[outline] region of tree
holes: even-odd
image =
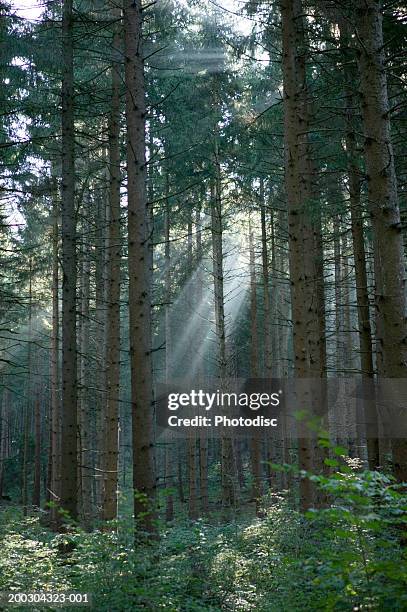
[[[76,284],[77,274],[75,196],[75,147],[74,102],[73,43],[73,7],[72,0],[65,0],[63,6],[62,31],[63,61],[62,78],[62,232],[62,402],[61,447],[61,506],[73,519],[77,519],[77,359],[76,326]]]
[[[121,266],[120,188],[121,184],[120,161],[120,85],[121,79],[119,57],[121,40],[119,28],[116,24],[112,44],[113,60],[111,70],[111,82],[112,88],[111,111],[109,117],[109,204],[108,233],[108,254],[107,302],[106,367],[106,407],[104,445],[105,452],[104,471],[104,489],[103,516],[107,521],[117,517],[118,456],[120,371],[120,300]],[[119,18],[118,11],[114,11],[114,16]]]
[[[151,279],[152,271],[150,265],[151,231],[146,193],[145,128],[145,100],[142,37],[142,10],[140,0],[134,2],[125,2],[124,13],[125,68],[127,147],[128,237],[129,305],[129,326],[131,374],[132,429],[133,433],[133,465],[134,511],[135,517],[147,531],[154,532],[155,528],[153,507],[156,487],[154,459],[153,424],[153,390],[151,354]]]
[[[315,277],[314,257],[315,247],[311,219],[311,198],[309,158],[309,146],[307,141],[308,117],[305,77],[303,62],[304,45],[301,3],[297,0],[284,0],[281,4],[282,26],[284,93],[285,176],[288,213],[291,297],[295,374],[299,377],[310,377],[318,366],[319,357],[316,351],[318,314],[313,292],[313,281]],[[312,464],[312,449],[304,431],[299,440],[299,456],[302,469],[310,471]],[[302,509],[307,509],[312,503],[312,490],[308,479],[301,479],[301,501]]]
[[[358,54],[361,88],[361,102],[365,142],[366,171],[368,184],[368,201],[373,233],[375,284],[376,331],[376,348],[378,372],[383,377],[405,377],[407,369],[407,346],[405,270],[393,148],[392,144],[386,72],[384,66],[384,54],[381,1],[369,0],[366,2],[358,1],[355,6],[356,12],[356,31],[358,43]],[[407,480],[407,448],[405,440],[393,440],[394,471],[398,479]]]

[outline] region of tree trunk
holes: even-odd
[[[302,9],[300,0],[282,0],[283,44],[284,106],[286,173],[286,186],[289,222],[290,272],[291,284],[294,354],[296,376],[309,376],[312,371],[319,370],[319,351],[315,346],[318,337],[317,328],[318,314],[313,292],[313,282],[315,278],[315,248],[310,206],[312,196],[309,172],[309,154],[307,138],[308,116],[304,91],[303,72],[301,68],[304,42],[301,23]]]
[[[350,272],[348,246],[348,237],[345,232],[342,236],[342,278],[344,322],[344,343],[343,350],[345,375],[349,376],[352,369],[352,328],[350,303],[351,299],[350,286]]]
[[[281,367],[281,355],[280,346],[281,338],[280,327],[278,319],[279,299],[279,292],[277,278],[276,236],[276,221],[273,209],[271,207],[270,214],[271,248],[270,250],[271,258],[271,282],[270,319],[269,323],[271,340],[271,348],[272,378],[279,378]]]
[[[79,448],[80,468],[77,473],[80,480],[80,497],[79,502],[81,519],[84,525],[89,528],[93,517],[92,486],[94,477],[93,464],[93,446],[91,426],[91,408],[90,404],[91,396],[89,391],[90,375],[89,353],[90,349],[90,275],[91,271],[90,262],[89,227],[88,219],[89,207],[86,202],[83,212],[85,217],[83,227],[81,272],[80,285],[80,336],[79,340],[80,352],[79,366],[80,380],[79,392],[78,419],[80,427]]]
[[[188,475],[189,491],[188,506],[189,518],[195,521],[198,517],[197,482],[197,441],[195,428],[191,427],[188,434]],[[192,279],[193,269],[193,252],[192,229],[192,211],[190,207],[188,210],[187,223],[187,273],[188,279]],[[193,304],[189,293],[187,296],[187,315],[189,319],[193,316]],[[187,349],[187,355],[188,361],[191,356]]]
[[[379,370],[382,376],[393,377],[405,376],[407,355],[405,308],[405,287],[401,229],[393,151],[390,130],[390,121],[386,74],[384,64],[381,3],[374,0],[360,0],[356,3],[358,20],[357,25],[359,37],[363,42],[359,49],[359,65],[361,80],[362,112],[364,125],[366,166],[368,182],[368,198],[373,230],[376,289],[375,296],[377,316],[377,354]]]
[[[356,76],[353,65],[345,61],[344,68],[346,115],[345,125],[346,135],[345,139],[346,147],[351,221],[352,241],[354,257],[359,333],[360,353],[362,376],[366,378],[373,378],[372,336],[371,332],[365,250],[362,207],[360,198],[361,194],[361,184],[360,171],[358,166],[355,117],[355,107],[357,102],[353,93],[354,80]],[[345,50],[351,41],[348,23],[340,18],[340,39],[345,58]]]
[[[62,293],[62,405],[61,450],[61,507],[73,519],[77,518],[77,362],[76,325],[76,282],[77,278],[76,249],[76,223],[74,193],[75,189],[74,145],[74,83],[73,60],[73,13],[72,0],[64,0],[62,19],[62,185],[62,268],[63,272]]]
[[[4,491],[4,486],[5,462],[8,455],[8,450],[7,443],[9,423],[8,410],[9,392],[4,388],[2,397],[1,408],[1,420],[0,427],[1,425],[0,444],[0,500],[2,496]]]
[[[171,290],[171,254],[170,229],[169,179],[168,169],[166,166],[165,171],[165,187],[166,193],[164,219],[164,237],[165,245],[164,249],[165,265],[165,323],[165,379],[167,384],[170,384],[172,377],[172,361],[171,316],[171,301],[172,297]],[[175,442],[171,432],[169,429],[166,434],[165,461],[165,481],[166,487],[170,489],[166,496],[166,510],[165,514],[167,522],[171,522],[174,517],[174,497],[172,491],[175,479],[174,480],[175,463],[174,458]]]
[[[59,255],[58,205],[56,198],[56,193],[54,193],[53,206],[52,253],[52,321],[51,344],[51,420],[50,424],[51,432],[51,468],[50,491],[50,501],[52,502],[50,515],[51,521],[51,526],[56,529],[58,521],[58,505],[60,501],[61,457],[61,412],[59,382]]]
[[[201,514],[206,515],[209,511],[208,473],[208,433],[204,427],[199,430],[199,472],[200,502]],[[203,290],[204,277],[202,267],[203,256],[202,237],[201,204],[196,209],[195,223],[196,233],[196,258],[197,264],[196,287],[196,306],[198,311],[202,308]],[[204,381],[203,354],[201,354],[197,372],[197,378],[201,385]],[[202,323],[198,321],[198,341],[202,342],[203,338]]]
[[[225,383],[227,374],[226,343],[224,301],[223,251],[222,236],[223,238],[221,186],[220,166],[217,143],[215,143],[215,163],[216,175],[211,196],[211,223],[212,245],[215,311],[215,323],[217,344],[218,370],[221,385]],[[221,439],[221,467],[222,501],[226,514],[235,503],[235,469],[232,437],[223,435]]]
[[[107,298],[106,345],[106,398],[105,421],[104,450],[104,465],[103,520],[111,520],[117,517],[118,460],[119,440],[119,402],[120,380],[120,279],[121,247],[120,216],[120,185],[121,181],[120,168],[120,68],[119,60],[120,46],[120,34],[117,27],[113,39],[113,59],[111,71],[112,99],[109,120],[109,210],[108,243]]]
[[[322,234],[322,218],[320,205],[318,202],[314,217],[313,223],[314,237],[315,261],[315,283],[316,287],[315,291],[317,304],[317,346],[319,347],[318,362],[318,368],[316,374],[322,378],[326,377],[327,369],[326,327],[325,298],[324,259],[324,254]],[[314,197],[316,196],[314,185]]]
[[[255,379],[259,377],[258,333],[257,332],[257,291],[256,280],[255,257],[252,228],[249,224],[249,251],[250,283],[250,315],[251,337],[250,367],[251,377]],[[260,499],[262,492],[261,467],[261,439],[260,432],[255,432],[250,441],[253,486],[252,487],[252,496],[255,501],[256,507],[256,514],[259,515],[260,511]],[[264,249],[263,238],[263,231],[262,234],[262,243]],[[270,370],[265,371],[271,376]],[[264,265],[264,250],[263,252],[263,267]],[[263,285],[264,283],[264,270],[263,272]]]
[[[280,330],[280,349],[281,361],[279,369],[277,372],[279,376],[287,378],[290,370],[289,347],[290,332],[289,321],[289,295],[288,282],[286,282],[286,270],[288,263],[284,245],[280,242],[276,256],[276,265],[278,272],[278,277],[275,285],[278,289],[277,311]],[[285,233],[287,224],[285,212],[280,210],[277,218],[279,234]]]
[[[41,498],[41,413],[40,406],[39,389],[37,389],[34,406],[34,423],[35,445],[34,470],[34,479],[32,503],[34,507],[40,508]]]
[[[200,488],[200,493],[201,511],[202,515],[208,514],[209,510],[208,476],[208,437],[205,428],[202,428],[199,439],[199,466]]]
[[[145,95],[142,44],[142,13],[140,0],[126,0],[124,11],[127,148],[128,202],[128,240],[130,356],[133,448],[133,464],[134,512],[135,518],[146,531],[155,532],[154,509],[156,486],[154,458],[153,420],[153,392],[151,342],[151,297],[152,275],[150,254],[149,215],[146,193],[145,134]]]
[[[177,479],[178,491],[179,499],[181,504],[185,503],[184,485],[183,478],[183,463],[184,459],[183,454],[183,445],[180,440],[177,446]]]
[[[32,280],[33,276],[32,265],[32,259],[30,256],[29,263],[29,311],[28,315],[29,319],[28,324],[28,376],[26,386],[26,401],[24,402],[23,419],[23,442],[22,465],[22,497],[23,515],[26,516],[28,511],[28,462],[30,426],[31,420],[32,404],[31,400],[32,388],[33,360],[32,356],[33,350],[32,344],[33,338],[32,313]]]
[[[321,280],[317,278],[318,266],[316,249],[317,243],[316,231],[312,220],[314,191],[312,183],[313,165],[311,161],[308,139],[309,120],[305,66],[305,43],[303,27],[303,11],[300,0],[281,0],[282,16],[284,111],[285,159],[285,180],[288,208],[289,251],[295,375],[300,378],[319,377],[323,369],[321,344],[324,340],[321,336],[320,308],[319,301],[315,297],[318,291],[317,284]],[[313,461],[312,445],[305,424],[300,423],[299,458],[301,469],[307,471],[312,469]],[[301,511],[311,507],[313,499],[313,490],[309,478],[302,478],[300,482],[300,501]]]
[[[384,60],[381,2],[376,0],[357,0],[356,4],[359,71],[361,80],[362,115],[364,124],[366,169],[368,182],[368,201],[373,233],[375,281],[376,334],[377,363],[379,376],[390,378],[405,378],[407,370],[407,344],[405,270],[396,177],[391,132],[387,82]],[[392,442],[394,473],[397,479],[407,481],[407,441],[400,439],[396,439]]]
[[[355,273],[360,361],[362,379],[368,380],[373,378],[374,374],[372,342],[372,335],[370,318],[364,231],[363,224],[363,213],[361,201],[361,172],[359,168],[357,148],[357,129],[355,109],[357,102],[354,92],[354,84],[356,77],[356,67],[348,50],[352,43],[350,27],[348,21],[342,18],[339,13],[337,20],[340,30],[340,46],[344,59],[343,70],[346,110],[345,121],[345,139],[347,159],[347,167],[353,255]],[[367,432],[367,447],[369,467],[375,470],[380,464],[380,457],[378,433],[378,423],[376,418],[369,424]]]
[[[225,318],[224,307],[224,287],[223,264],[223,248],[222,239],[223,235],[220,184],[220,177],[217,177],[215,183],[211,205],[211,223],[213,268],[214,286],[215,314],[215,321],[218,350],[218,370],[220,379],[225,380],[227,373],[226,348]],[[219,173],[220,169],[216,161],[217,172]]]
[[[94,209],[95,247],[95,329],[94,333],[95,339],[95,394],[92,411],[90,415],[92,446],[94,450],[92,454],[92,461],[94,473],[92,478],[93,496],[93,504],[103,514],[104,462],[107,399],[106,392],[107,375],[106,370],[107,344],[107,324],[108,258],[109,253],[108,244],[108,191],[106,187],[106,175],[101,175],[100,180],[100,185],[95,184]]]
[[[270,292],[269,283],[269,261],[267,240],[266,211],[264,191],[264,180],[260,177],[260,206],[261,228],[262,260],[262,272],[264,300],[263,309],[264,307],[264,374],[266,378],[272,378],[272,362],[273,358],[271,348],[271,332],[272,334],[271,319]]]
[[[189,488],[188,511],[189,518],[195,521],[198,517],[197,494],[197,475],[196,462],[197,458],[196,447],[196,437],[195,432],[191,431],[188,438],[188,478]]]
[[[335,368],[337,377],[343,374],[343,320],[341,270],[341,244],[340,240],[341,224],[340,214],[335,211],[333,221],[333,235],[334,257],[334,284],[335,306]],[[335,202],[336,191],[331,190],[331,197]],[[334,204],[338,205],[338,201]]]

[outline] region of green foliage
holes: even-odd
[[[36,518],[24,518],[12,507],[0,514],[0,534],[4,542],[0,552],[0,590],[74,590],[93,593],[94,609],[101,611],[150,610],[187,611],[191,612],[223,610],[272,612],[310,610],[343,611],[359,609],[398,611],[407,609],[407,565],[401,541],[406,522],[407,495],[389,476],[370,471],[358,472],[345,464],[329,477],[312,475],[311,479],[329,495],[330,507],[311,510],[304,516],[292,509],[282,495],[271,494],[263,500],[266,518],[241,520],[237,523],[214,525],[203,522],[179,521],[174,527],[162,529],[160,542],[135,545],[131,520],[121,520],[111,525],[111,530],[79,531],[56,535],[45,530]],[[335,449],[337,456],[344,450],[339,447]]]

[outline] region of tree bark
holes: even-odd
[[[289,253],[295,375],[300,378],[321,377],[325,375],[325,331],[323,293],[323,264],[320,231],[320,214],[313,177],[315,173],[308,137],[310,125],[308,91],[306,79],[305,42],[302,0],[281,0],[282,20],[284,108],[285,162],[285,180],[288,210]],[[321,455],[319,447],[311,441],[305,422],[299,424],[300,431],[299,444],[299,460],[302,471],[310,471],[314,465],[321,467]],[[301,478],[300,483],[300,508],[304,511],[313,504],[313,488],[308,478]],[[321,396],[316,399],[319,404],[323,403],[323,388],[321,384]]]
[[[196,444],[196,437],[195,432],[190,432],[188,439],[188,480],[189,488],[188,511],[189,518],[195,521],[198,517],[197,492],[197,472],[196,463],[197,459]]]
[[[272,334],[271,319],[270,291],[269,282],[269,260],[267,240],[266,213],[264,190],[264,180],[260,177],[260,206],[261,228],[262,260],[262,276],[263,282],[264,302],[263,306],[264,310],[264,374],[266,378],[272,378],[272,362],[273,358],[271,346],[272,341],[271,334]]]
[[[146,531],[156,532],[154,507],[156,488],[154,457],[153,419],[153,394],[151,340],[151,298],[152,274],[150,254],[149,215],[146,193],[145,130],[145,95],[142,41],[142,12],[140,0],[126,0],[124,11],[127,148],[128,204],[128,247],[130,350],[133,458],[134,515],[136,520]]]
[[[357,68],[354,55],[354,49],[350,48],[352,44],[350,23],[338,13],[337,20],[340,31],[340,47],[344,59],[343,70],[345,101],[345,141],[347,160],[347,168],[353,254],[355,274],[360,362],[362,379],[366,380],[373,379],[374,373],[372,341],[366,260],[363,212],[361,197],[361,172],[357,149],[357,119],[356,115],[357,101],[354,91],[354,86],[357,76]],[[380,454],[378,432],[378,422],[376,417],[368,426],[367,437],[367,447],[369,467],[376,470],[380,464]]]
[[[368,187],[368,202],[372,225],[374,253],[377,363],[379,376],[386,377],[406,378],[407,368],[407,344],[405,268],[394,158],[392,142],[383,39],[381,2],[377,0],[356,0],[358,55],[362,108],[365,142],[365,156]],[[392,441],[394,475],[400,480],[407,480],[407,442],[401,438]]]
[[[334,258],[334,284],[335,306],[335,365],[336,375],[339,376],[343,373],[343,325],[342,294],[341,255],[341,243],[340,239],[341,227],[341,220],[339,212],[335,211],[333,219],[333,236]],[[335,190],[331,190],[330,194],[333,200],[339,195]],[[338,205],[337,200],[335,205]]]
[[[79,452],[80,468],[77,473],[80,483],[80,490],[79,503],[81,520],[86,528],[90,527],[94,513],[92,499],[92,488],[94,476],[93,463],[94,454],[91,425],[91,418],[90,393],[88,388],[90,380],[90,366],[89,362],[90,342],[90,277],[91,271],[88,216],[90,212],[88,202],[85,201],[83,211],[84,217],[83,228],[80,287],[80,331],[79,344],[80,348],[79,371],[80,378],[78,404],[78,420],[80,428],[79,445]]]
[[[72,0],[64,0],[62,19],[62,214],[62,268],[63,272],[62,291],[62,414],[61,457],[61,507],[73,519],[77,519],[77,492],[78,488],[77,475],[77,352],[76,329],[76,292],[77,270],[76,239],[76,220],[74,195],[75,187],[74,148],[74,80],[73,57],[73,11]]]
[[[5,462],[8,455],[8,448],[7,443],[9,424],[9,405],[8,407],[9,395],[8,390],[4,389],[1,404],[1,422],[0,424],[1,428],[0,441],[0,499],[3,494],[4,490],[4,485],[5,481],[4,477],[5,471]]]
[[[204,427],[199,430],[199,476],[200,498],[200,504],[201,514],[205,516],[209,511],[208,473],[208,433]],[[196,287],[196,305],[198,312],[202,306],[204,277],[202,268],[203,262],[202,228],[201,215],[201,204],[197,207],[195,217],[196,239],[196,260],[197,264]],[[197,378],[203,385],[204,379],[204,374],[203,361],[204,355],[202,354],[200,358],[199,365],[197,369]],[[202,323],[198,321],[198,342],[203,342],[203,336]]]
[[[225,383],[227,374],[226,343],[224,300],[223,250],[223,228],[220,166],[217,143],[215,143],[214,160],[216,174],[211,195],[211,227],[214,289],[215,311],[215,324],[217,344],[218,366],[218,371],[221,385]],[[235,503],[235,466],[232,440],[230,436],[221,436],[221,469],[222,491],[222,501],[226,514]]]
[[[34,478],[32,502],[34,507],[40,508],[41,500],[41,410],[39,394],[39,389],[37,389],[34,406],[34,423],[35,445],[34,468]]]
[[[106,391],[107,375],[106,368],[107,346],[107,325],[108,257],[109,253],[108,242],[108,193],[106,177],[107,173],[103,173],[95,184],[94,189],[95,264],[95,309],[94,313],[95,363],[95,396],[92,410],[90,415],[92,444],[93,451],[92,456],[92,461],[94,473],[92,478],[93,498],[94,506],[103,512],[104,466],[105,458],[104,454],[105,446],[107,396]],[[105,153],[103,149],[102,154],[105,158]]]
[[[109,118],[109,204],[107,291],[106,352],[105,362],[106,366],[106,398],[104,448],[104,465],[103,520],[111,520],[117,517],[118,462],[119,442],[119,403],[120,381],[120,279],[121,269],[120,194],[121,177],[120,172],[120,85],[121,81],[119,57],[120,47],[120,33],[117,26],[113,38],[113,58],[111,72],[111,108]]]
[[[258,333],[257,332],[257,290],[256,279],[255,254],[253,240],[253,232],[249,221],[249,257],[250,279],[250,320],[251,336],[250,367],[251,377],[255,379],[259,377]],[[260,500],[262,492],[261,467],[261,452],[262,442],[260,434],[255,432],[250,441],[250,450],[252,469],[252,477],[253,481],[252,490],[252,496],[255,501],[256,515],[260,515]],[[263,266],[264,264],[264,251],[263,253]],[[262,233],[262,245],[263,243],[263,231]]]
[[[165,379],[167,384],[170,384],[172,376],[172,354],[171,321],[171,302],[172,298],[171,287],[171,254],[170,229],[169,179],[168,169],[166,166],[165,171],[165,190],[166,196],[165,200],[164,223],[164,240],[165,244],[164,248],[165,268],[165,299],[166,303],[165,308]],[[174,515],[174,496],[171,490],[174,488],[175,454],[175,448],[176,444],[170,430],[166,434],[165,461],[165,484],[170,490],[166,496],[166,507],[165,514],[167,523],[173,521]]]
[[[197,441],[195,428],[191,427],[188,434],[188,481],[189,487],[188,512],[190,520],[196,520],[198,517],[197,480]],[[189,206],[187,213],[187,277],[192,279],[193,269],[193,251],[192,228],[192,211]],[[191,297],[187,295],[187,315],[189,318],[193,316],[193,305]],[[189,350],[187,350],[187,358],[190,358]]]
[[[28,355],[27,359],[28,365],[28,376],[26,386],[26,401],[24,402],[23,419],[23,437],[22,470],[22,497],[23,515],[26,516],[28,511],[28,464],[30,425],[31,421],[32,405],[31,399],[32,389],[33,361],[33,349],[32,345],[33,337],[32,312],[32,282],[33,276],[32,261],[32,257],[29,258],[29,292],[28,335]]]
[[[58,218],[59,214],[56,193],[54,193],[53,206],[52,251],[52,321],[51,344],[51,420],[50,424],[51,432],[51,468],[50,491],[51,510],[50,515],[51,525],[55,530],[58,520],[58,505],[60,500],[61,440],[61,411],[59,381],[59,237]]]
[[[353,86],[356,70],[347,61],[344,66],[345,94],[346,111],[345,126],[346,134],[345,138],[349,187],[349,197],[351,220],[352,241],[354,257],[359,333],[360,353],[362,376],[366,378],[373,378],[373,364],[372,337],[370,320],[365,248],[363,222],[363,212],[361,202],[361,174],[358,166],[355,118],[355,110],[356,101],[353,91]],[[344,52],[350,41],[349,26],[345,20],[339,20],[341,45]]]

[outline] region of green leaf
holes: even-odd
[[[334,446],[332,450],[333,450],[334,454],[338,456],[343,456],[343,455],[347,456],[348,455],[348,451],[345,447],[341,446]]]
[[[325,465],[329,466],[330,467],[337,467],[341,464],[335,459],[325,458],[324,461]]]

